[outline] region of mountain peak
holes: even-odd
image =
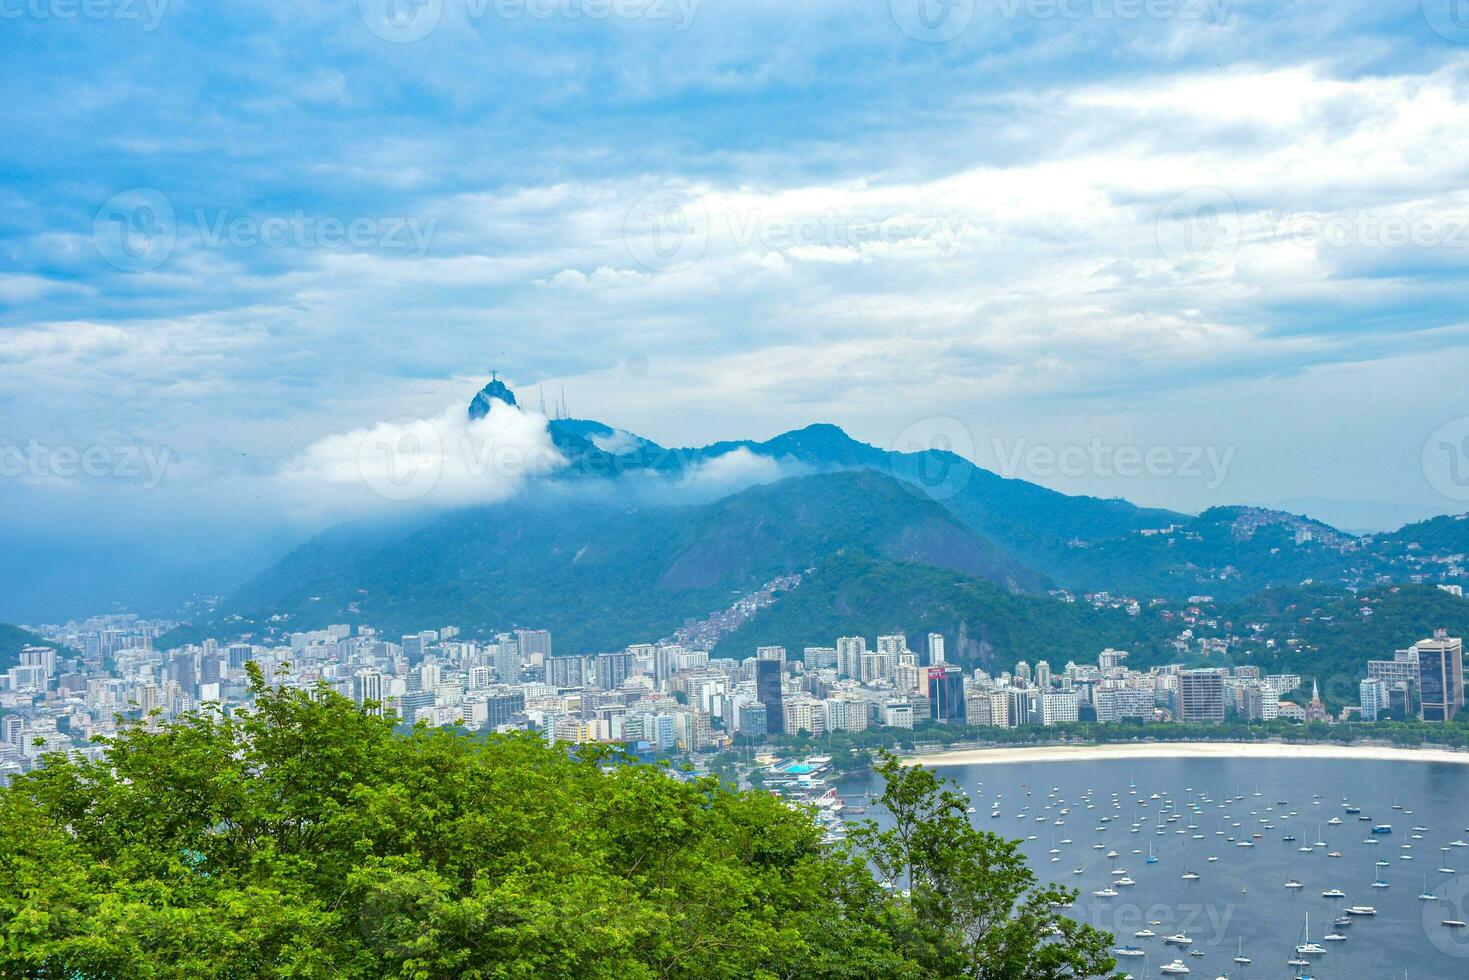
[[[475,395],[468,408],[468,415],[471,420],[478,420],[489,414],[493,401],[499,401],[514,407],[517,403],[514,393],[497,377],[497,372],[492,372],[492,379]]]

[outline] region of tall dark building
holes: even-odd
[[[938,666],[927,668],[929,706],[931,718],[940,722],[962,724],[966,722],[966,710],[962,669],[956,666]]]
[[[779,734],[784,732],[784,713],[782,663],[776,659],[757,659],[755,663],[755,674],[757,698],[766,708],[767,734]]]
[[[1452,722],[1465,702],[1461,639],[1441,637],[1422,641],[1414,645],[1418,656],[1419,691],[1420,705],[1419,716],[1422,721]]]

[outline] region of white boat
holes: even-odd
[[[1183,946],[1188,946],[1193,944],[1193,940],[1184,933],[1180,933],[1171,936],[1165,937],[1163,941],[1166,944],[1173,944]]]
[[[1348,907],[1344,910],[1348,915],[1357,916],[1374,916],[1378,913],[1375,907],[1369,906],[1357,905]]]
[[[1135,938],[1152,938],[1156,936],[1156,934],[1153,930],[1145,928],[1134,933]]]
[[[1345,893],[1341,890],[1336,888],[1332,888],[1324,891],[1321,893],[1323,898],[1339,899],[1345,897]]]
[[[1236,964],[1247,965],[1251,963],[1252,959],[1243,954],[1242,945],[1242,936],[1238,942],[1237,956],[1232,959]]]
[[[1306,912],[1301,941],[1295,947],[1296,954],[1302,957],[1314,955],[1324,955],[1327,951],[1325,947],[1310,940],[1309,932],[1309,913]]]
[[[1107,898],[1118,897],[1120,893],[1116,889],[1109,887],[1093,891],[1093,896]]]
[[[1175,959],[1174,961],[1161,967],[1161,972],[1165,974],[1175,975],[1180,974],[1189,974],[1190,968],[1180,959]]]
[[[1146,951],[1140,947],[1134,946],[1122,946],[1113,948],[1114,955],[1120,957],[1137,957],[1146,955]]]
[[[1343,942],[1346,940],[1347,936],[1337,933],[1329,933],[1323,937],[1323,942]]]

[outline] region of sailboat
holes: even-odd
[[[1252,962],[1251,958],[1244,955],[1242,948],[1242,936],[1238,941],[1238,949],[1237,954],[1233,961],[1238,964],[1247,965]]]
[[[1308,911],[1305,915],[1305,922],[1302,933],[1302,941],[1295,946],[1295,951],[1298,956],[1322,955],[1327,952],[1325,947],[1311,941],[1309,934],[1309,915]]]
[[[1383,879],[1381,870],[1377,870],[1375,862],[1375,879],[1370,886],[1379,889],[1386,889],[1391,885]]]
[[[1155,854],[1152,842],[1150,841],[1148,855],[1145,863],[1152,864],[1157,863],[1158,859]]]
[[[1426,871],[1424,877],[1423,890],[1418,897],[1420,901],[1439,901],[1439,896],[1429,891],[1427,886]]]

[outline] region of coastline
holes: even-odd
[[[1469,752],[1440,748],[1409,748],[1366,744],[1254,742],[1134,742],[1039,745],[955,750],[906,756],[901,759],[904,764],[931,766],[984,765],[1042,762],[1077,762],[1159,758],[1333,759],[1441,763],[1469,765]]]

